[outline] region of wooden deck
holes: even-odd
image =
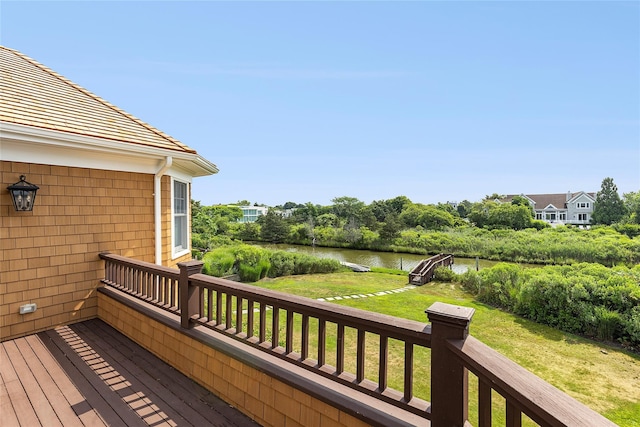
[[[0,423],[3,427],[18,426],[62,426],[66,427],[83,426],[221,426],[258,426],[254,422],[207,391],[100,320],[92,320],[0,343]]]

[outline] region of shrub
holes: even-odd
[[[267,274],[270,277],[277,277],[289,275],[292,275],[295,269],[295,259],[294,254],[290,252],[282,251],[278,250],[270,253],[269,258],[271,263],[271,267]]]
[[[236,258],[231,247],[221,247],[205,254],[203,258],[204,265],[203,266],[203,273],[211,276],[222,277],[234,273],[233,269],[234,269]]]
[[[277,250],[275,251],[244,244],[237,244],[218,248],[206,254],[203,259],[203,273],[217,277],[221,277],[238,272],[241,282],[255,282],[267,276],[276,277],[288,275],[322,273],[330,273],[339,271],[342,267],[338,260],[321,258],[308,255]]]
[[[520,283],[521,267],[514,265],[504,263],[500,263],[489,269],[482,270],[480,273],[482,280],[479,287],[478,298],[481,301],[492,305],[513,311],[520,288]]]
[[[621,318],[618,312],[609,310],[603,307],[599,306],[594,309],[596,328],[596,335],[598,339],[605,341],[612,341],[617,334],[618,330],[621,325]]]
[[[270,262],[266,259],[260,259],[256,264],[244,263],[239,264],[238,269],[239,276],[241,281],[246,282],[254,282],[259,280],[265,277],[270,267]]]
[[[458,275],[451,269],[444,266],[440,266],[435,268],[434,275],[434,280],[442,282],[452,282],[457,280]]]
[[[623,329],[624,327],[623,337],[627,337],[631,344],[635,346],[640,346],[640,305],[632,308],[629,314],[623,320]]]
[[[478,294],[482,280],[480,276],[476,271],[472,270],[468,270],[459,276],[462,287],[468,292],[474,295]]]

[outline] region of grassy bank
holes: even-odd
[[[496,350],[613,421],[622,426],[640,427],[640,356],[556,330],[501,311],[475,301],[472,296],[455,285],[435,283],[401,293],[360,299],[344,299],[336,302],[341,304],[400,317],[427,322],[424,310],[436,301],[472,307],[476,310],[471,326],[471,334]],[[371,293],[404,287],[407,283],[407,276],[381,273],[350,273],[293,276],[264,280],[254,284],[258,286],[313,298],[323,298],[361,293]],[[416,396],[429,396],[429,354],[417,355],[414,377]],[[476,389],[473,376],[470,380],[470,403],[475,401]],[[496,397],[494,415],[501,416],[504,405]],[[401,384],[402,377],[390,378],[390,384]],[[392,365],[394,359],[393,350],[390,359]],[[471,408],[471,420],[476,412]],[[367,368],[367,372],[376,370]]]

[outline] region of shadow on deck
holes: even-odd
[[[0,410],[3,426],[180,426],[258,426],[253,421],[220,399],[102,321],[96,319],[0,343]]]

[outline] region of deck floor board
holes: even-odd
[[[239,427],[248,426],[257,427],[256,423],[100,320],[96,319],[0,343],[0,409],[2,426],[54,427],[147,426],[159,427],[192,426]]]

